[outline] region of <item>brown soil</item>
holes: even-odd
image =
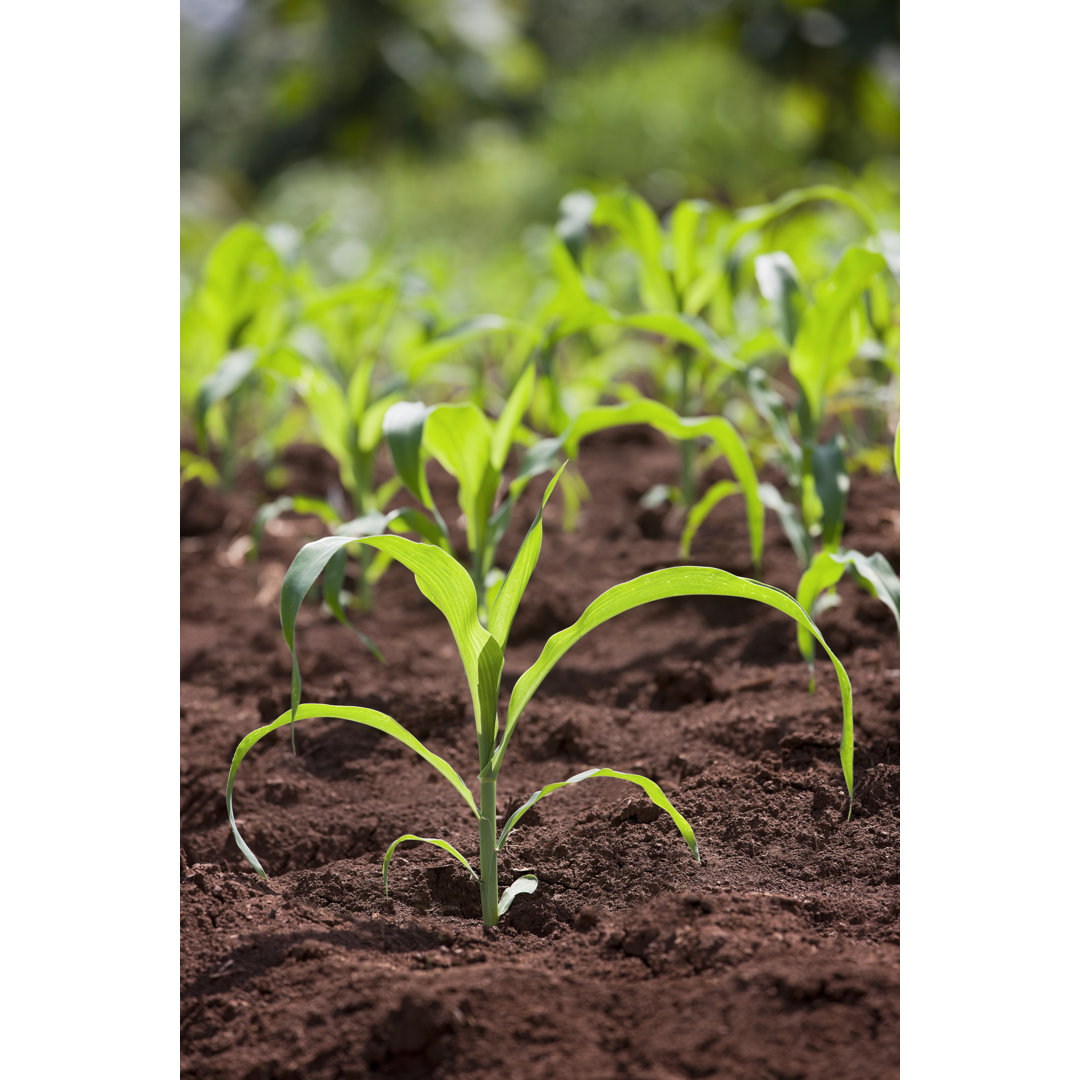
[[[629,785],[601,779],[558,792],[527,815],[501,857],[506,883],[526,868],[540,877],[538,892],[518,899],[494,932],[479,926],[479,893],[458,864],[433,847],[400,848],[384,900],[379,867],[386,846],[403,831],[446,838],[475,858],[475,824],[447,784],[397,742],[343,721],[318,720],[297,727],[295,757],[285,731],[262,740],[240,767],[236,800],[240,828],[272,877],[260,882],[230,839],[223,801],[228,764],[241,736],[288,707],[290,663],[278,624],[277,593],[283,571],[302,541],[321,532],[311,519],[291,518],[267,536],[257,568],[244,559],[246,529],[257,498],[251,487],[230,497],[195,489],[183,492],[181,679],[182,1075],[200,1080],[369,1077],[667,1078],[686,1077],[884,1080],[899,1075],[899,648],[896,628],[884,606],[842,582],[843,604],[820,617],[824,634],[847,668],[855,690],[856,802],[849,822],[838,758],[841,704],[830,669],[810,697],[791,621],[763,606],[726,599],[664,601],[623,615],[577,644],[547,680],[523,718],[500,780],[500,812],[506,814],[540,786],[595,765],[645,773],[657,780],[696,830],[703,865],[695,865],[672,823]],[[575,534],[562,533],[560,495],[548,507],[541,558],[510,640],[503,697],[551,633],[570,623],[594,596],[619,580],[678,561],[676,517],[640,510],[638,496],[678,472],[671,446],[637,430],[588,440],[579,466],[592,491]],[[384,650],[385,667],[312,603],[302,611],[297,637],[307,700],[375,706],[394,715],[468,779],[476,774],[476,748],[465,683],[449,630],[396,564],[377,586],[377,614],[353,618]],[[861,474],[853,479],[846,544],[900,562],[896,481]],[[742,502],[734,497],[719,506],[697,537],[693,561],[751,574]],[[799,570],[773,515],[768,517],[764,579],[793,593]],[[323,495],[334,471],[319,451],[290,452],[291,487]],[[516,513],[500,563],[505,566],[536,506],[544,483],[536,480]],[[450,489],[436,485],[436,499],[449,511]]]

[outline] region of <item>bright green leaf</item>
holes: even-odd
[[[695,861],[700,862],[700,856],[694,832],[688,822],[675,808],[659,786],[655,782],[641,774],[622,772],[606,768],[592,768],[573,776],[566,781],[549,784],[533,794],[506,822],[498,840],[497,849],[501,849],[521,817],[541,799],[557,790],[590,778],[611,778],[632,783],[642,788],[653,803],[662,809],[670,816],[689,847]]]
[[[382,872],[385,894],[389,896],[388,874],[390,863],[395,851],[400,844],[406,841],[416,841],[435,846],[448,852],[462,864],[474,880],[479,882],[479,878],[465,857],[446,841],[438,838],[423,837],[413,834],[404,834],[393,841],[385,854],[382,866]]]
[[[239,744],[234,754],[229,771],[226,794],[228,819],[236,842],[247,860],[263,878],[267,876],[259,861],[243,839],[236,824],[233,807],[233,793],[236,774],[241,762],[251,748],[272,731],[301,720],[324,717],[346,719],[384,732],[410,748],[437,770],[463,798],[475,816],[480,816],[472,794],[464,782],[447,762],[427,748],[392,717],[372,709],[349,706],[336,706],[310,703],[302,705],[295,712],[289,711],[282,714],[272,722],[249,733]]]
[[[520,676],[512,691],[504,735],[495,759],[493,771],[497,772],[514,729],[526,705],[550,671],[567,650],[593,629],[615,616],[645,603],[676,596],[706,595],[739,597],[759,601],[786,614],[810,631],[832,660],[841,690],[843,717],[840,754],[843,772],[849,795],[853,793],[853,721],[851,685],[846,671],[825,642],[816,626],[796,601],[779,589],[714,568],[686,566],[658,570],[613,587],[594,600],[574,624],[549,638],[538,660]]]

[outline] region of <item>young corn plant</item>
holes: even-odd
[[[780,251],[756,258],[756,272],[763,296],[776,308],[780,330],[790,349],[789,367],[800,394],[794,415],[758,368],[747,382],[753,401],[774,432],[794,498],[789,501],[773,488],[762,484],[761,496],[776,513],[804,569],[797,591],[798,602],[815,615],[839,602],[834,587],[846,569],[865,590],[886,604],[899,625],[899,579],[881,552],[868,556],[841,546],[849,485],[846,439],[840,434],[821,439],[829,400],[849,377],[849,367],[872,329],[875,298],[879,308],[888,304],[882,279],[889,267],[883,255],[860,246],[849,247],[831,274],[808,294],[790,257]],[[810,685],[813,690],[813,640],[800,630],[797,644],[810,669]]]
[[[655,379],[661,396],[667,396],[677,415],[687,417],[700,413],[708,396],[717,392],[721,383],[743,367],[703,315],[724,280],[703,258],[728,212],[700,200],[687,200],[674,207],[665,230],[646,200],[627,190],[599,196],[575,191],[562,200],[553,253],[553,268],[560,289],[550,309],[564,333],[612,326],[667,343]],[[629,253],[635,262],[633,297],[626,297],[642,310],[621,312],[598,301],[605,289],[589,272],[588,237],[597,226],[612,231],[621,250]],[[680,440],[680,487],[673,489],[686,509],[697,503],[693,440]],[[678,371],[673,380],[668,374],[671,360]]]
[[[851,685],[846,672],[810,618],[792,598],[778,589],[710,567],[684,566],[654,571],[610,588],[590,603],[575,623],[549,638],[538,658],[514,685],[505,719],[498,715],[499,688],[509,630],[542,548],[542,512],[560,477],[562,469],[548,485],[538,512],[490,608],[487,627],[481,625],[473,577],[441,547],[396,536],[328,537],[304,545],[289,568],[280,591],[283,635],[293,657],[291,707],[272,722],[251,732],[238,745],[230,766],[226,793],[228,818],[237,845],[261,877],[267,874],[239,832],[233,806],[235,777],[243,759],[255,744],[277,729],[320,716],[345,719],[386,733],[417,753],[456,791],[478,824],[478,867],[445,840],[408,833],[396,838],[384,856],[382,871],[387,892],[390,862],[397,847],[405,841],[422,841],[446,851],[461,863],[479,885],[483,924],[494,927],[516,897],[537,890],[538,879],[527,873],[499,892],[498,859],[523,815],[539,801],[566,786],[597,778],[617,779],[640,787],[673,821],[695,861],[701,862],[694,830],[655,783],[642,775],[599,766],[543,786],[497,827],[497,784],[513,735],[529,701],[562,656],[589,632],[625,611],[656,600],[682,596],[728,596],[754,599],[786,614],[815,638],[832,660],[841,691],[843,719],[840,758],[849,798],[853,780],[853,723]],[[375,709],[301,702],[302,686],[295,639],[296,617],[303,598],[335,554],[348,544],[362,544],[387,553],[413,573],[419,589],[447,619],[469,685],[478,752],[479,799],[455,770],[392,717]]]
[[[296,434],[283,424],[289,405],[288,389],[276,375],[259,362],[265,350],[277,340],[289,322],[288,307],[296,276],[293,258],[297,236],[288,226],[272,226],[265,231],[247,222],[231,228],[209,252],[199,284],[184,307],[181,323],[181,397],[189,411],[201,457],[215,468],[204,472],[203,480],[213,475],[225,489],[231,486],[242,466],[249,460],[268,462],[275,447]]]
[[[557,292],[536,320],[545,327],[537,350],[541,374],[531,413],[549,430],[558,422],[556,445],[575,458],[580,440],[588,434],[628,424],[646,423],[676,442],[680,459],[679,483],[655,487],[645,497],[650,503],[669,501],[681,505],[687,517],[680,545],[685,556],[702,521],[722,498],[741,490],[745,496],[754,566],[761,566],[764,511],[753,464],[742,438],[726,417],[695,415],[705,397],[702,389],[691,390],[692,374],[703,368],[728,378],[743,367],[700,314],[721,279],[703,267],[703,257],[726,212],[697,200],[677,204],[665,232],[648,203],[632,193],[622,191],[599,197],[576,191],[563,198],[551,250]],[[677,409],[644,397],[629,384],[619,384],[608,364],[597,365],[584,391],[555,374],[554,351],[571,337],[584,332],[611,332],[614,328],[668,343],[679,366]],[[599,302],[604,288],[587,272],[588,236],[593,226],[609,227],[634,257],[636,295],[644,310],[626,314]],[[699,476],[705,464],[721,454],[729,460],[736,480],[718,482],[698,497]],[[625,400],[620,405],[600,405],[597,399],[611,392]]]
[[[432,497],[425,473],[425,459],[432,456],[458,483],[458,504],[465,521],[468,569],[480,606],[481,622],[486,622],[489,602],[503,579],[494,566],[496,549],[508,525],[512,509],[532,477],[553,467],[559,448],[555,439],[536,442],[524,456],[516,476],[507,484],[502,500],[503,472],[513,442],[519,437],[521,422],[533,394],[536,376],[530,363],[518,379],[497,422],[489,419],[473,401],[428,406],[420,402],[398,402],[387,412],[382,426],[399,476],[407,489],[420,501],[425,510],[415,512],[409,523],[423,536],[452,555],[453,551],[449,530]]]

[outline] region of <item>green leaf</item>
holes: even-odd
[[[205,449],[206,441],[206,419],[210,408],[218,402],[232,395],[243,383],[255,368],[259,353],[257,349],[246,348],[229,352],[222,360],[217,369],[200,384],[194,408],[194,424],[200,447]]]
[[[585,410],[577,417],[562,437],[568,453],[575,457],[581,439],[590,433],[626,424],[646,423],[671,438],[682,440],[704,437],[711,439],[719,450],[727,459],[744,494],[753,561],[760,566],[763,550],[764,526],[764,506],[761,501],[757,475],[745,444],[731,423],[722,417],[681,418],[672,410],[656,401],[642,399],[615,406],[599,406]]]
[[[511,320],[495,314],[483,314],[472,318],[438,335],[415,352],[409,362],[408,375],[410,383],[415,383],[433,364],[466,345],[496,332],[510,332],[518,334],[535,343],[540,339],[537,331],[527,323]]]
[[[512,691],[504,736],[495,756],[493,771],[497,773],[514,729],[525,707],[547,675],[568,649],[593,629],[617,615],[643,604],[668,597],[706,595],[740,597],[761,602],[786,614],[811,632],[832,660],[841,690],[843,717],[840,757],[849,797],[853,789],[853,718],[850,680],[842,665],[829,648],[814,623],[794,599],[779,589],[711,567],[684,566],[658,570],[613,587],[594,600],[574,624],[549,638],[538,660],[520,676]]]
[[[770,384],[768,376],[761,368],[751,367],[745,371],[745,381],[752,404],[757,412],[768,425],[781,452],[788,475],[788,482],[795,487],[799,483],[802,464],[802,450],[792,431],[790,421],[790,410],[783,398]]]
[[[868,557],[854,550],[849,549],[834,553],[833,558],[850,565],[861,587],[883,602],[893,615],[899,630],[900,627],[900,580],[885,557],[879,551]]]
[[[513,829],[524,814],[541,799],[561,788],[595,777],[616,779],[632,783],[642,788],[653,802],[670,816],[689,847],[694,860],[700,863],[700,856],[694,832],[684,817],[678,812],[658,785],[650,779],[640,774],[621,772],[606,768],[592,768],[573,776],[566,781],[549,784],[533,794],[506,822],[498,840],[497,849],[501,850]]]
[[[472,793],[448,762],[432,752],[393,718],[376,710],[350,706],[335,706],[311,703],[302,705],[295,712],[289,711],[282,714],[272,722],[249,733],[238,745],[230,766],[226,793],[228,818],[233,835],[246,859],[263,878],[267,876],[259,861],[243,839],[236,824],[233,806],[233,795],[236,773],[241,762],[251,748],[265,736],[282,727],[302,720],[314,718],[341,718],[373,728],[391,736],[411,749],[436,769],[462,797],[476,817],[481,817]]]
[[[385,895],[389,896],[388,874],[390,862],[397,847],[405,841],[416,841],[426,843],[437,847],[448,852],[462,864],[469,873],[473,880],[479,882],[479,878],[465,857],[446,841],[438,838],[423,837],[413,834],[404,834],[393,841],[385,854],[382,867]]]
[[[384,415],[382,428],[397,472],[405,486],[428,509],[438,533],[430,531],[421,516],[412,510],[402,511],[400,515],[416,532],[450,552],[451,546],[448,528],[431,495],[426,478],[421,452],[426,424],[431,408],[421,402],[396,402],[388,407]]]
[[[367,405],[362,415],[359,427],[359,447],[362,453],[373,453],[383,437],[385,416],[389,409],[401,399],[397,393],[390,393]]]
[[[739,370],[743,366],[712,328],[699,316],[679,313],[648,313],[624,315],[612,311],[611,320],[614,324],[665,337],[672,341],[689,346],[718,363],[733,370]]]
[[[191,452],[181,450],[180,455],[181,470],[180,481],[181,486],[189,480],[198,479],[207,487],[216,487],[221,481],[219,472],[209,460]]]
[[[557,235],[577,264],[581,266],[583,254],[596,204],[596,197],[587,191],[573,191],[564,196],[559,205],[559,215],[555,230]]]
[[[470,551],[475,552],[480,548],[500,478],[499,474],[492,466],[492,423],[472,401],[434,406],[429,413],[424,430],[423,445],[459,483],[458,503],[466,519],[467,540]]]
[[[702,222],[712,209],[711,204],[703,200],[685,200],[678,203],[672,211],[670,219],[670,230],[675,257],[674,274],[675,285],[679,293],[684,296],[691,282],[698,276],[699,268],[698,251],[699,247],[698,238]]]
[[[513,562],[489,611],[488,630],[500,647],[504,651],[512,622],[537,561],[542,543],[542,513],[566,466],[565,461],[548,485],[536,515],[518,550]]]
[[[651,311],[672,312],[677,310],[675,292],[663,258],[663,234],[655,214],[647,202],[636,194],[628,191],[618,191],[601,196],[597,201],[594,219],[597,224],[609,224],[618,230],[630,248],[638,257],[639,289],[643,305]]]
[[[520,424],[531,401],[536,379],[535,365],[529,363],[515,385],[497,422],[492,430],[490,455],[491,465],[497,472],[501,472],[506,462],[514,434]]]
[[[807,612],[811,611],[818,597],[824,590],[835,586],[844,572],[844,564],[835,560],[830,552],[819,552],[801,576],[797,590],[797,602]],[[815,652],[813,635],[800,624],[797,628],[797,637],[799,650],[810,669],[810,688],[812,693],[814,687],[814,660]]]
[[[358,428],[368,406],[375,363],[374,354],[363,356],[347,382],[345,393],[349,417]]]
[[[835,549],[839,544],[843,530],[850,481],[846,471],[844,442],[841,436],[834,436],[827,444],[814,446],[811,453],[811,462],[815,491],[822,505],[823,514],[822,527],[822,542],[825,549]]]
[[[498,913],[500,917],[506,913],[517,896],[535,892],[538,886],[538,878],[532,874],[527,874],[521,876],[505,889],[498,903]]]
[[[814,555],[812,541],[803,523],[798,510],[793,504],[784,499],[778,490],[772,484],[760,484],[759,491],[764,505],[776,513],[785,534],[802,567],[808,567]]]
[[[415,508],[399,508],[388,515],[388,524],[396,533],[408,529],[414,532],[430,543],[438,546],[449,553],[453,554],[445,528],[429,518],[423,511]]]
[[[342,473],[342,479],[348,489],[352,486],[353,480],[349,440],[350,422],[344,389],[335,377],[318,367],[309,364],[296,384],[297,392],[307,406],[318,433],[319,440],[323,446],[339,463]]]
[[[712,485],[688,512],[686,522],[680,538],[680,555],[684,558],[689,556],[693,538],[703,522],[714,507],[724,498],[739,491],[739,485],[732,481],[721,481]]]
[[[421,450],[425,424],[431,408],[422,402],[400,401],[391,405],[384,414],[382,430],[394,462],[395,468],[405,485],[412,494],[426,504],[425,495],[427,488],[422,469]]]
[[[492,424],[477,405],[472,401],[436,405],[429,411],[424,431],[423,445],[459,483],[462,492],[473,498],[482,485],[484,473],[491,463]]]
[[[417,543],[399,536],[383,535],[354,538],[345,536],[326,537],[306,544],[295,557],[284,578],[281,590],[281,619],[284,637],[293,657],[292,706],[294,713],[299,706],[302,684],[294,642],[296,617],[303,599],[334,553],[350,543],[361,543],[386,552],[414,573],[418,588],[444,615],[457,645],[471,693],[478,734],[483,726],[485,737],[490,737],[496,721],[498,682],[502,667],[502,654],[493,638],[478,622],[476,592],[469,574],[451,555],[434,545]]]
[[[849,548],[819,553],[800,579],[797,596],[799,604],[808,611],[812,609],[821,593],[826,589],[835,586],[846,569],[850,568],[859,585],[873,596],[881,600],[891,612],[900,629],[900,586],[899,579],[881,552],[868,557]],[[800,627],[798,631],[799,650],[811,669],[811,692],[814,688],[813,670],[814,656],[813,639]]]
[[[851,247],[845,253],[831,275],[814,289],[813,302],[805,310],[792,349],[789,366],[805,395],[812,419],[818,424],[823,417],[824,403],[830,388],[851,361],[859,344],[859,332],[853,323],[859,321],[860,315],[857,305],[876,274],[888,269],[883,256],[860,247]]]
[[[788,192],[770,204],[740,210],[737,214],[735,224],[727,230],[724,238],[725,250],[730,253],[742,238],[750,232],[763,228],[790,211],[813,202],[832,202],[845,206],[858,216],[873,236],[877,233],[876,217],[865,202],[851,193],[833,185],[821,184]]]
[[[797,334],[803,299],[801,282],[793,261],[787,253],[780,251],[757,256],[754,261],[755,275],[763,297],[777,308],[780,328],[788,344],[793,343]]]
[[[522,492],[532,478],[554,467],[556,461],[564,455],[563,442],[561,438],[546,438],[538,441],[528,448],[522,458],[518,473],[510,485],[509,500],[516,501]]]

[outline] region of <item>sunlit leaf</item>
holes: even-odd
[[[736,493],[740,490],[738,483],[730,481],[720,481],[710,486],[698,502],[690,508],[680,539],[680,555],[685,558],[689,556],[694,536],[708,515],[717,504],[729,495]]]
[[[744,494],[752,556],[755,564],[760,565],[763,549],[764,527],[764,507],[760,499],[757,475],[745,444],[731,423],[722,417],[683,418],[659,402],[643,399],[616,406],[600,406],[582,411],[562,437],[568,453],[575,457],[581,439],[590,433],[626,424],[645,423],[666,435],[677,440],[708,438],[727,459]]]
[[[480,816],[472,793],[448,762],[432,752],[393,718],[376,710],[351,706],[337,706],[311,703],[302,705],[295,711],[287,711],[270,723],[251,732],[240,742],[233,756],[228,776],[226,795],[228,820],[235,840],[247,860],[262,877],[267,876],[265,871],[239,832],[233,811],[233,793],[236,774],[240,763],[252,747],[271,732],[292,723],[313,718],[341,718],[373,728],[391,736],[411,749],[436,769],[454,788],[467,804],[475,816]]]
[[[515,727],[526,705],[550,671],[567,650],[589,632],[609,619],[640,605],[669,597],[699,595],[730,596],[759,601],[784,613],[809,630],[826,651],[834,666],[841,692],[843,717],[840,753],[842,768],[849,795],[853,792],[853,722],[851,684],[842,664],[831,651],[813,622],[795,600],[779,589],[714,568],[685,566],[658,570],[613,587],[594,600],[574,624],[549,638],[538,660],[520,676],[512,691],[504,734],[496,756],[495,769],[500,765]]]
[[[566,466],[565,461],[548,485],[536,515],[489,610],[488,623],[489,631],[500,647],[505,649],[510,627],[538,559],[542,541],[542,514]]]
[[[618,771],[607,768],[592,768],[573,776],[566,781],[552,783],[535,792],[507,821],[499,837],[497,848],[501,849],[521,817],[541,799],[562,788],[592,778],[610,778],[624,781],[637,785],[647,794],[651,801],[670,816],[689,847],[694,860],[700,863],[700,856],[694,832],[684,817],[679,813],[656,783],[644,775]]]
[[[534,893],[538,885],[538,878],[532,874],[527,874],[521,876],[505,889],[498,903],[498,915],[501,916],[505,914],[517,896]]]
[[[447,841],[437,838],[422,837],[414,834],[404,834],[393,841],[386,852],[382,864],[382,873],[385,895],[389,896],[388,874],[390,863],[395,851],[400,844],[406,841],[414,841],[429,844],[448,852],[464,866],[474,881],[479,882],[479,877],[472,868],[467,859],[451,845]]]

